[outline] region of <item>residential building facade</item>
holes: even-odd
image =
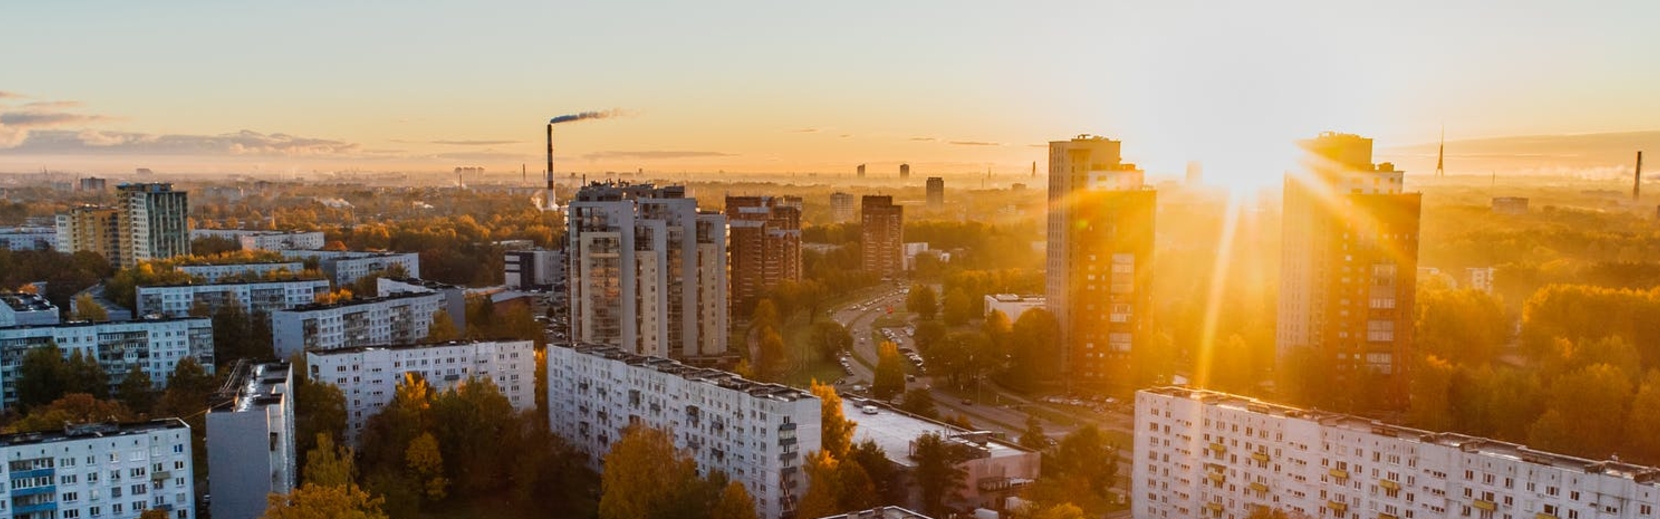
[[[369,275],[393,272],[398,276],[420,278],[419,254],[413,253],[305,250],[281,250],[280,253],[287,258],[298,259],[317,258],[319,267],[338,286],[350,285]],[[395,273],[401,269],[402,273]]]
[[[565,271],[564,251],[539,249],[526,249],[504,251],[504,284],[510,288],[525,289],[551,287],[564,281]]]
[[[263,364],[242,363],[232,375],[224,393],[215,395],[215,404],[206,415],[206,444],[210,474],[209,489],[213,498],[210,505],[211,517],[218,519],[257,519],[266,512],[268,494],[286,494],[296,486],[298,474],[293,393],[293,376],[289,363],[280,362]]]
[[[182,317],[191,315],[191,311],[199,305],[211,314],[226,306],[236,304],[251,315],[264,316],[278,310],[311,304],[319,296],[330,292],[330,281],[322,279],[276,281],[228,282],[197,284],[141,286],[136,288],[136,310],[138,315],[157,315],[169,317]]]
[[[32,227],[15,227],[13,228],[0,228],[0,249],[19,251],[28,250],[55,250],[57,239],[56,230],[52,228]]]
[[[0,408],[9,407],[17,402],[16,381],[23,357],[30,350],[52,344],[58,345],[66,359],[75,352],[96,360],[108,375],[111,388],[117,388],[133,365],[143,369],[158,388],[162,387],[178,363],[186,358],[193,358],[211,374],[214,364],[213,335],[210,318],[180,318],[175,319],[151,319],[117,322],[72,322],[53,325],[0,327]]]
[[[231,278],[248,279],[260,279],[274,276],[291,277],[300,273],[304,270],[303,263],[290,261],[276,262],[221,264],[188,264],[175,266],[176,270],[200,279],[205,282],[212,283]]]
[[[320,231],[289,231],[222,229],[196,229],[191,231],[191,238],[213,237],[235,241],[245,250],[318,250],[324,248],[326,241],[324,233]]]
[[[435,293],[441,296],[440,309],[448,314],[457,331],[465,332],[467,323],[466,317],[467,291],[464,287],[433,281],[411,278],[402,278],[382,277],[376,279],[376,295],[385,296],[402,293]]]
[[[726,220],[721,214],[698,211],[696,199],[687,197],[684,186],[655,187],[650,184],[594,183],[580,189],[567,208],[567,278],[572,341],[613,345],[637,354],[687,358],[723,356],[726,352],[728,324],[726,242]]]
[[[727,196],[725,200],[725,212],[728,224],[729,273],[731,307],[734,315],[746,315],[761,296],[781,282],[800,280],[802,275],[801,238],[801,216],[802,200],[796,197],[749,196]]]
[[[56,306],[42,296],[36,294],[23,292],[0,292],[0,327],[28,325],[53,325],[58,324],[60,319],[59,310]]]
[[[628,426],[635,423],[671,432],[677,448],[687,450],[702,472],[721,471],[745,486],[755,498],[760,517],[771,519],[791,516],[806,490],[805,453],[820,449],[821,400],[799,389],[750,381],[725,371],[693,367],[666,358],[635,355],[611,346],[591,345],[565,346],[550,344],[546,350],[549,420],[553,431],[587,454],[590,467],[602,470],[601,460]]]
[[[843,192],[835,192],[830,195],[830,200],[831,218],[834,223],[846,223],[855,221],[856,217],[854,195]]]
[[[518,411],[535,410],[535,354],[533,341],[490,341],[358,347],[329,350],[312,350],[305,353],[311,380],[333,384],[345,395],[347,420],[346,440],[354,445],[368,420],[392,400],[396,387],[409,374],[419,375],[436,391],[447,391],[468,380],[490,380]]]
[[[1520,445],[1464,435],[1406,428],[1355,416],[1295,408],[1212,391],[1169,387],[1141,390],[1136,395],[1132,511],[1136,519],[1193,518],[1244,518],[1261,507],[1314,517],[1421,519],[1450,517],[1567,519],[1656,517],[1660,510],[1660,469],[1611,461],[1595,461],[1534,450]]]
[[[122,265],[119,217],[120,213],[117,209],[92,206],[80,206],[72,209],[66,213],[56,215],[55,224],[56,250],[67,253],[82,252],[92,252],[101,255],[113,265]]]
[[[1129,384],[1131,357],[1138,348],[1153,347],[1152,292],[1157,193],[1144,184],[1144,172],[1121,160],[1121,141],[1082,134],[1071,140],[1050,142],[1047,243],[1046,304],[1060,323],[1064,379],[1087,386]]]
[[[117,191],[118,224],[120,236],[120,267],[131,267],[142,261],[190,255],[190,249],[188,193],[181,191],[175,191],[170,183],[119,184]]]
[[[0,515],[17,519],[136,519],[149,509],[162,510],[169,519],[194,519],[196,515],[190,427],[177,418],[136,423],[75,425],[56,431],[0,435],[0,455],[6,460],[4,473],[8,482],[0,496],[6,508]]]
[[[1403,173],[1388,163],[1372,164],[1372,139],[1349,134],[1327,133],[1301,144],[1307,152],[1305,172],[1288,176],[1285,183],[1280,294],[1275,345],[1282,365],[1301,355],[1317,363],[1329,377],[1311,385],[1376,388],[1365,393],[1378,395],[1377,405],[1396,408],[1406,405],[1408,372],[1414,353],[1414,315],[1421,194],[1403,192]]]
[[[423,340],[427,335],[435,313],[442,307],[443,295],[436,293],[410,293],[406,292],[381,297],[356,299],[326,304],[317,303],[273,311],[271,315],[274,351],[278,358],[289,358],[293,355],[312,350],[323,350],[380,345],[413,344]]]
[[[885,279],[898,279],[904,270],[903,253],[903,206],[893,204],[892,196],[880,195],[864,195],[861,200],[861,237],[862,251],[861,264],[864,271],[876,274]]]

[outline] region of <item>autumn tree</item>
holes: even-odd
[[[842,400],[832,385],[822,384],[814,380],[810,386],[810,392],[820,399],[821,405],[821,449],[836,458],[844,457],[850,449],[857,424],[846,418],[843,408]]]
[[[1421,289],[1417,297],[1415,339],[1420,350],[1458,364],[1483,365],[1496,360],[1508,337],[1509,321],[1500,300],[1490,294],[1474,289],[1451,290]]]
[[[898,395],[905,390],[904,361],[900,355],[895,344],[885,341],[878,346],[878,359],[873,378],[871,389],[873,396],[878,399],[886,400]]]
[[[268,497],[268,506],[261,519],[387,519],[387,514],[382,510],[383,498],[372,497],[355,485],[337,485],[325,486],[308,483],[285,494],[271,493]]]
[[[1439,357],[1430,355],[1422,357],[1413,371],[1413,376],[1410,381],[1410,403],[1407,419],[1413,426],[1431,430],[1450,430],[1453,426],[1452,404],[1450,395],[1456,369],[1451,363]]]
[[[601,489],[598,513],[600,519],[648,519],[678,517],[687,510],[676,508],[690,483],[698,479],[695,462],[685,453],[675,448],[669,434],[661,430],[631,424],[613,445],[603,461],[605,469],[601,475]]]
[[[406,465],[420,488],[422,499],[431,502],[441,502],[447,495],[449,480],[444,477],[444,462],[438,446],[438,440],[430,433],[423,433],[412,440],[406,452]]]
[[[961,491],[965,488],[967,471],[958,465],[966,459],[957,448],[939,433],[929,432],[918,438],[915,443],[913,457],[917,463],[912,475],[921,493],[923,513],[935,517],[944,517],[948,515],[948,503],[961,499]]]
[[[957,288],[947,290],[943,302],[942,317],[947,326],[960,326],[975,318],[980,316],[983,304],[982,302],[974,299],[967,291]]]
[[[905,393],[900,405],[900,409],[911,414],[933,419],[938,418],[938,409],[932,394],[930,390],[918,387],[910,390]]]
[[[1660,464],[1660,434],[1653,434],[1652,431],[1660,431],[1660,370],[1650,370],[1637,391],[1630,406],[1630,413],[1625,426],[1626,447],[1621,452],[1637,462],[1651,465]]]
[[[1615,367],[1605,364],[1594,364],[1558,378],[1551,386],[1544,414],[1528,430],[1528,444],[1544,450],[1562,452],[1595,459],[1605,459],[1620,447],[1633,387],[1627,376]]]
[[[730,481],[723,490],[719,500],[709,514],[709,519],[759,519],[755,506],[754,499],[741,482],[735,481]]]
[[[833,321],[823,321],[813,324],[809,333],[808,340],[812,347],[822,360],[829,361],[835,360],[841,352],[850,351],[854,342],[853,337],[844,326]]]
[[[442,342],[460,339],[461,335],[448,311],[441,309],[434,312],[432,320],[427,332],[426,340],[429,342]]]
[[[116,390],[115,398],[137,415],[146,415],[150,413],[155,404],[157,397],[152,380],[147,371],[140,366],[135,364],[124,374],[121,381]]]
[[[759,331],[758,354],[759,358],[757,368],[759,379],[765,381],[776,381],[782,378],[789,370],[790,362],[783,338],[778,330],[771,328],[764,328]]]
[[[84,393],[69,393],[47,405],[34,407],[20,420],[12,424],[12,430],[19,433],[55,430],[61,430],[68,425],[104,422],[122,422],[134,420],[133,413],[119,402],[97,399],[92,395]]]
[[[336,446],[332,438],[325,434],[320,434],[313,440],[316,446],[305,454],[306,461],[303,471],[302,483],[326,487],[353,486],[357,477],[357,472],[353,450],[345,446]]]
[[[99,322],[108,321],[109,317],[107,310],[93,298],[91,294],[84,293],[77,296],[74,301],[75,312],[74,320]]]
[[[933,320],[937,315],[939,308],[938,298],[931,286],[924,284],[916,284],[911,287],[906,300],[906,307],[907,311],[918,314],[922,320]]]

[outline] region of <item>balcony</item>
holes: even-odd
[[[1227,447],[1220,443],[1213,442],[1209,444],[1209,449],[1218,453],[1224,453],[1227,451]]]
[[[1327,508],[1336,512],[1341,513],[1346,511],[1348,505],[1346,503],[1338,501],[1328,501],[1326,505]]]
[[[1399,483],[1391,480],[1382,480],[1379,482],[1379,486],[1385,489],[1392,490],[1399,490],[1400,487]]]
[[[1478,499],[1471,503],[1473,507],[1481,510],[1490,511],[1496,511],[1496,502]]]
[[[1560,519],[1559,517],[1553,514],[1541,512],[1535,514],[1535,519]]]
[[[1207,472],[1207,478],[1216,483],[1221,483],[1225,482],[1226,478],[1225,474],[1218,472]]]
[[[1260,462],[1266,462],[1270,461],[1269,455],[1265,452],[1255,452],[1251,454],[1252,458]]]
[[[1248,485],[1250,489],[1259,492],[1266,492],[1270,489],[1267,485],[1259,482],[1253,482]]]
[[[1349,473],[1345,470],[1341,469],[1335,469],[1335,468],[1328,471],[1329,475],[1335,478],[1340,479],[1346,479],[1349,477]]]
[[[1205,508],[1214,513],[1219,514],[1223,513],[1224,509],[1222,504],[1213,502],[1205,503]]]

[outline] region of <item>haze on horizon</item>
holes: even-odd
[[[1213,5],[1205,2],[915,3],[853,2],[809,5],[762,2],[619,4],[511,1],[487,4],[321,3],[234,5],[182,1],[145,4],[98,2],[8,5],[0,65],[0,171],[129,172],[140,166],[186,171],[447,170],[456,166],[541,170],[543,124],[549,117],[588,110],[619,109],[620,118],[561,125],[556,135],[558,170],[848,172],[860,162],[882,175],[909,161],[920,173],[994,170],[1017,174],[1046,159],[1045,141],[1087,132],[1123,139],[1126,157],[1153,172],[1177,171],[1189,160],[1204,161],[1208,175],[1276,175],[1293,154],[1292,140],[1330,129],[1376,137],[1381,159],[1397,160],[1416,174],[1434,166],[1423,150],[1445,126],[1448,142],[1487,139],[1483,154],[1529,154],[1537,140],[1490,149],[1510,136],[1594,134],[1659,150],[1660,85],[1660,34],[1644,24],[1660,17],[1655,2],[1460,4],[1405,2],[1377,5],[1289,2]],[[1609,167],[1631,161],[1617,146],[1591,145],[1552,152],[1572,158],[1573,167]]]

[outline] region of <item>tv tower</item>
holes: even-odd
[[[1444,160],[1445,138],[1444,125],[1441,130],[1440,142],[1438,154],[1438,158],[1435,177],[1444,177]]]

